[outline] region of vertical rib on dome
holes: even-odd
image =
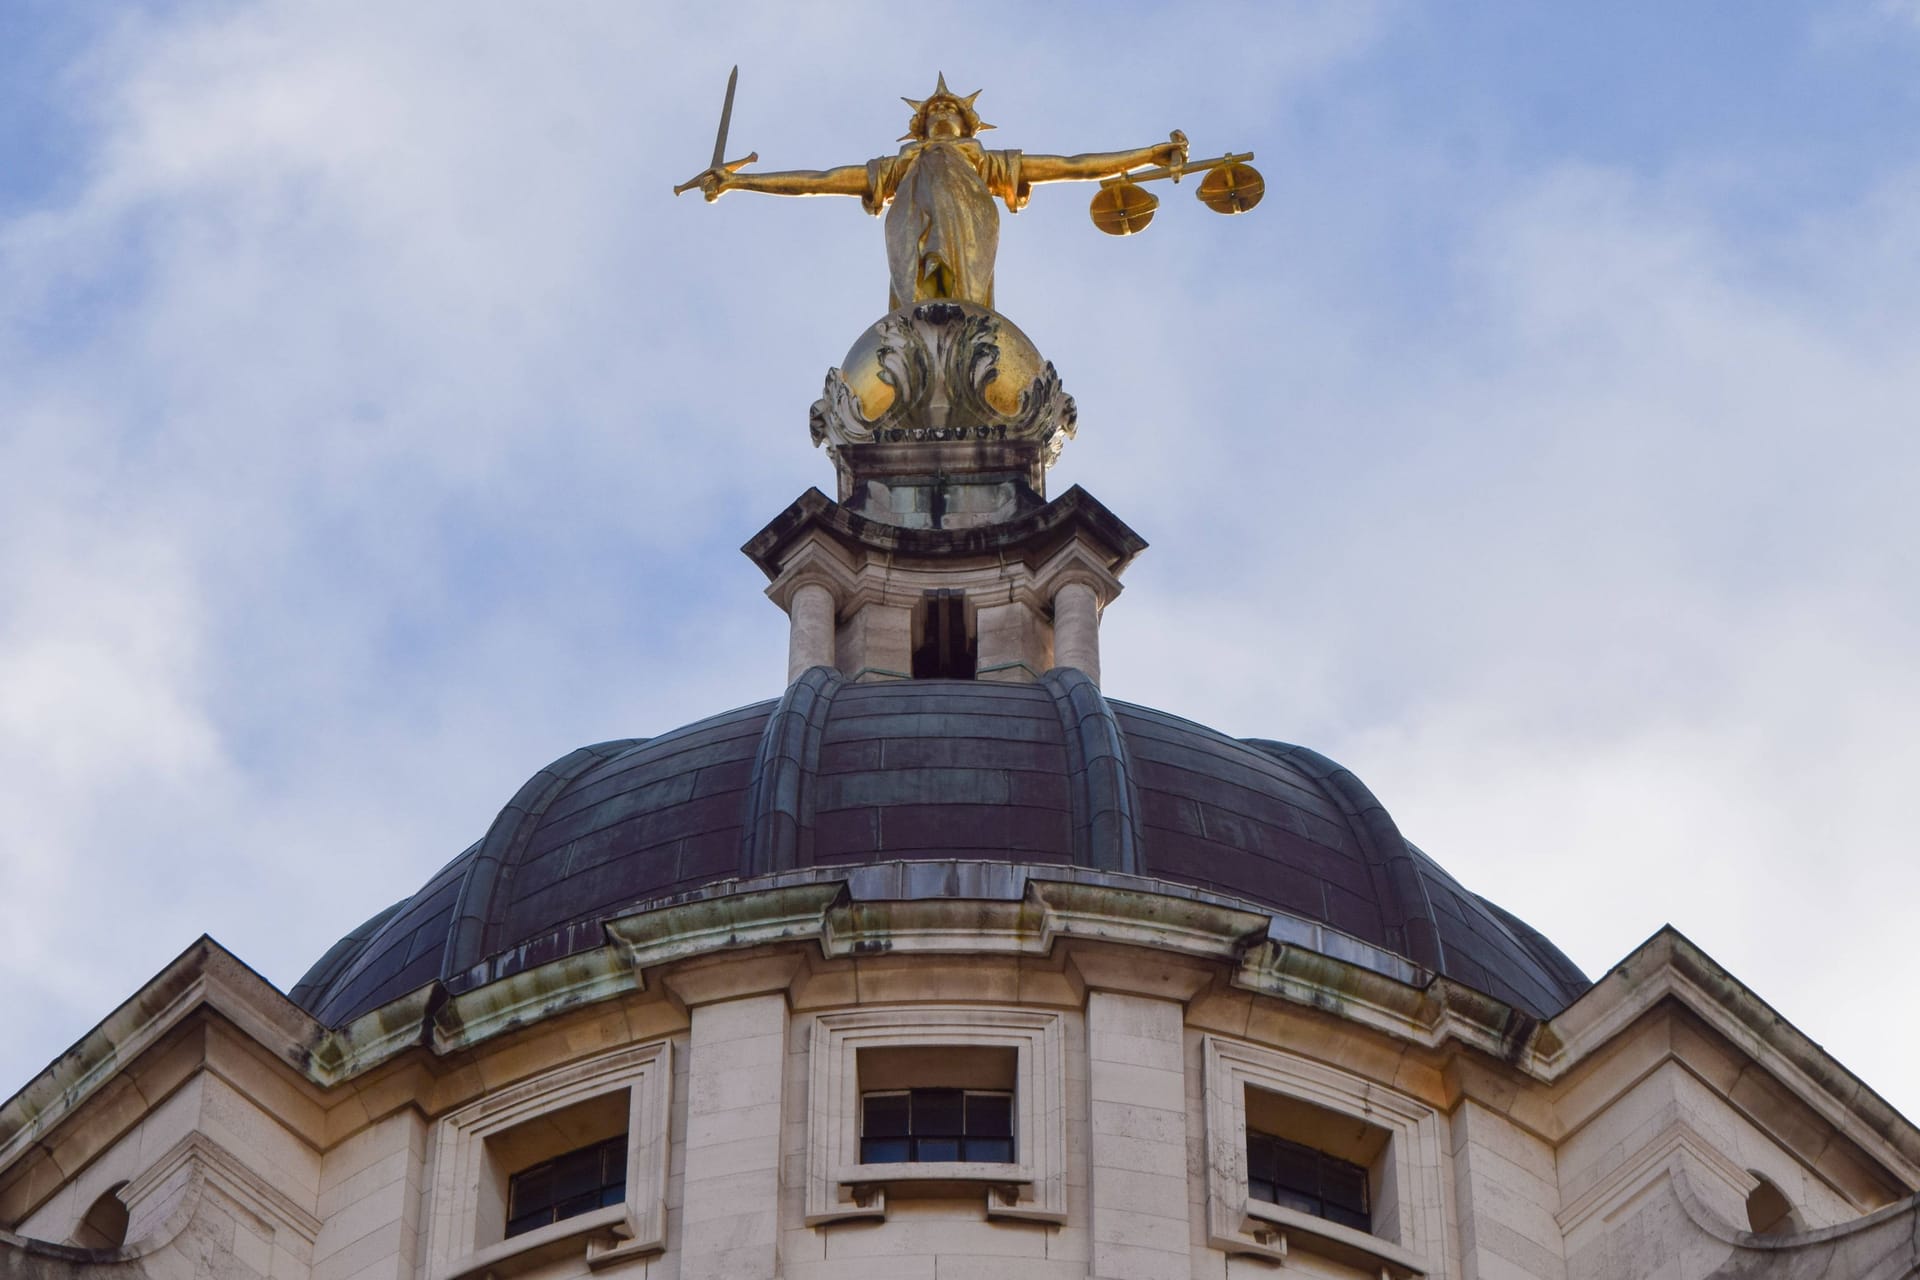
[[[1091,868],[1137,874],[1145,873],[1138,818],[1139,806],[1129,765],[1124,736],[1117,719],[1092,678],[1077,668],[1055,668],[1040,679],[1053,697],[1066,733],[1074,817],[1074,863]]]
[[[818,768],[821,740],[833,698],[845,681],[837,671],[817,666],[804,671],[790,686],[767,721],[754,764],[743,829],[741,874],[754,877],[812,864],[812,780]]]
[[[643,739],[623,739],[577,748],[530,777],[495,818],[467,871],[457,898],[442,973],[443,980],[480,962],[500,946],[495,895],[548,806],[577,777],[595,764],[647,741]]]

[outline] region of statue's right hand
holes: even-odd
[[[708,203],[715,202],[730,185],[731,174],[724,168],[717,167],[704,173],[700,179],[700,190]]]

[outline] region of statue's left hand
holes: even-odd
[[[1168,142],[1156,145],[1153,149],[1153,163],[1174,169],[1176,181],[1180,170],[1185,165],[1189,153],[1188,140],[1184,132],[1177,130],[1172,131]]]

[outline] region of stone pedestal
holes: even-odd
[[[876,522],[812,489],[742,548],[772,580],[767,594],[793,618],[789,678],[814,665],[832,666],[853,681],[951,675],[1006,681],[1032,681],[1054,666],[1073,666],[1099,679],[1099,614],[1121,591],[1118,576],[1146,543],[1089,495],[1077,488],[1015,520],[956,529],[920,529]],[[926,671],[926,656],[939,627],[962,627],[969,661],[965,670]],[[829,643],[825,623],[830,601],[834,625]]]

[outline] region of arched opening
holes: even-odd
[[[129,1222],[129,1210],[118,1194],[127,1184],[123,1181],[114,1185],[97,1197],[76,1228],[72,1243],[84,1248],[95,1249],[115,1249],[125,1244]]]
[[[1746,1209],[1750,1231],[1759,1235],[1779,1235],[1795,1233],[1802,1227],[1791,1203],[1776,1185],[1762,1174],[1749,1170],[1759,1183],[1747,1198]]]

